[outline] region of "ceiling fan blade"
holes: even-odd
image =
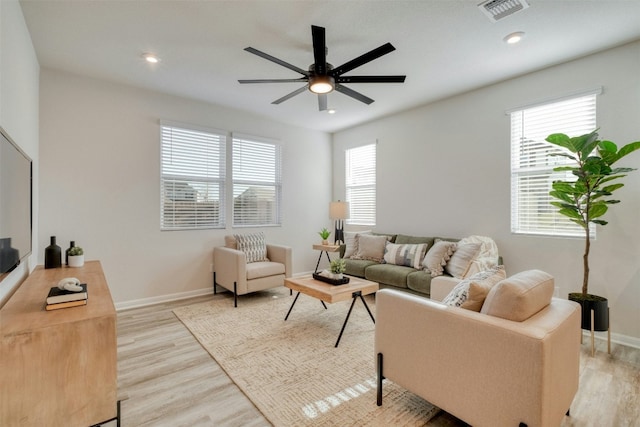
[[[274,104],[279,104],[307,90],[308,86],[309,85],[306,85],[276,100],[271,103]]]
[[[327,71],[326,58],[326,45],[325,28],[317,26],[312,25],[311,30],[312,28],[313,54],[314,52],[314,70],[317,75],[325,75]]]
[[[304,83],[308,81],[308,78],[304,77],[303,78],[295,79],[260,79],[242,80],[238,80],[238,82],[242,84],[259,83]]]
[[[403,75],[395,75],[393,76],[340,76],[335,79],[336,83],[403,83],[407,77]]]
[[[368,105],[374,102],[374,100],[363,95],[358,92],[346,87],[339,84],[336,84],[334,89],[344,94],[362,102]]]
[[[318,94],[318,99],[319,111],[326,111],[327,109],[327,95],[325,94]]]
[[[362,55],[340,66],[333,69],[329,74],[335,77],[352,70],[378,58],[395,50],[395,48],[391,43],[387,43]]]
[[[279,59],[272,56],[268,54],[258,50],[251,47],[248,47],[243,50],[251,53],[273,62],[282,66],[289,69],[309,77],[309,72],[302,69]]]

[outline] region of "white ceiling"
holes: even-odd
[[[631,41],[640,39],[640,0],[529,0],[530,7],[495,23],[491,22],[477,7],[479,0],[367,1],[323,1],[317,0],[273,1],[57,0],[21,0],[24,15],[41,66],[118,82],[257,113],[275,120],[317,130],[332,132],[432,101],[500,81]],[[405,84],[353,84],[349,86],[376,101],[368,106],[338,92],[329,93],[328,106],[338,111],[333,115],[318,111],[317,97],[307,91],[277,106],[270,103],[301,86],[295,83],[239,85],[238,79],[273,78],[299,78],[299,74],[243,50],[250,46],[304,69],[313,63],[311,24],[325,27],[329,62],[337,66],[390,41],[397,50],[348,73],[348,75],[407,74]],[[502,38],[513,31],[523,31],[527,34],[519,45],[507,45]],[[141,60],[143,52],[152,52],[161,57],[161,62],[153,66]]]

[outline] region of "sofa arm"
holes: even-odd
[[[231,291],[234,289],[234,282],[236,282],[238,290],[242,289],[246,289],[247,285],[246,260],[246,256],[244,252],[226,247],[215,247],[213,251],[213,258],[215,277],[216,283]]]
[[[461,280],[447,275],[443,275],[432,278],[430,292],[430,299],[437,301],[442,301]]]
[[[397,291],[385,289],[376,294],[375,354],[381,353],[383,360],[382,375],[439,407],[475,426],[513,426],[523,422],[531,426],[559,425],[577,390],[579,372],[580,336],[580,306],[565,300],[555,300],[539,313],[522,322],[515,322],[455,307],[446,306],[438,302]]]
[[[285,277],[291,277],[293,272],[292,269],[292,249],[286,246],[270,244],[267,244],[267,258],[271,261],[281,263],[285,265]]]

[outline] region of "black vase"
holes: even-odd
[[[75,247],[75,241],[70,241],[70,246],[65,252],[65,265],[68,265],[68,261],[69,253],[71,249],[71,248]]]
[[[581,328],[585,330],[591,330],[591,312],[594,311],[594,331],[607,331],[609,328],[609,319],[608,302],[607,298],[590,294],[583,295],[582,293],[570,293],[568,299],[579,303],[582,309]]]
[[[56,245],[56,237],[51,235],[51,245],[45,248],[45,269],[54,268],[60,268],[61,266],[62,257],[61,248]]]

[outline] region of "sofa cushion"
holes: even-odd
[[[224,240],[225,238],[225,247],[236,250],[238,249],[237,247],[237,243],[236,239],[234,235],[225,235]]]
[[[236,234],[234,235],[237,245],[238,250],[244,252],[246,256],[246,262],[249,263],[265,261],[269,261],[267,257],[266,239],[264,233],[258,232],[259,233],[245,234]]]
[[[395,239],[394,243],[399,244],[415,244],[426,243],[430,247],[432,247],[434,243],[434,237],[423,237],[411,236],[400,234],[398,234]]]
[[[448,295],[444,298],[442,302],[447,305],[459,307],[467,300],[471,283],[475,282],[491,287],[502,280],[506,277],[505,271],[503,266],[499,266],[492,269],[477,273],[470,277],[463,280],[454,287]]]
[[[247,264],[246,268],[247,280],[251,280],[253,279],[283,274],[285,274],[285,265],[281,263],[275,262],[266,262],[255,262]]]
[[[427,271],[419,270],[410,273],[407,277],[407,288],[425,295],[430,297],[431,289],[431,282],[432,278],[431,274]]]
[[[355,276],[363,278],[365,277],[365,269],[370,266],[379,264],[374,261],[368,260],[345,259],[346,264],[346,268],[344,274]]]
[[[549,274],[540,270],[530,270],[522,272],[503,280],[494,286],[489,293],[481,309],[481,313],[515,321],[524,321],[550,304],[554,289],[554,278]]]
[[[431,277],[436,277],[443,274],[444,268],[454,251],[457,243],[445,241],[437,241],[427,252],[422,265],[426,270],[430,272]]]
[[[481,243],[476,243],[460,244],[458,243],[455,251],[447,263],[444,269],[448,274],[456,278],[462,279],[466,277],[473,261],[479,254],[481,247]]]
[[[388,240],[388,237],[383,235],[379,236],[374,235],[358,234],[355,238],[357,242],[357,246],[356,253],[351,256],[352,259],[361,259],[370,260],[378,262],[382,262],[384,255],[385,246]]]
[[[365,273],[365,279],[401,288],[407,288],[407,276],[411,273],[417,271],[410,267],[386,264],[375,264],[366,268]]]
[[[416,269],[421,269],[422,262],[427,250],[427,243],[413,244],[396,244],[387,242],[386,244],[383,258],[385,263],[397,265],[402,265],[412,267]]]
[[[344,258],[350,258],[357,250],[357,242],[356,236],[359,234],[371,234],[371,230],[365,230],[367,231],[349,232],[344,232],[345,242],[345,250],[342,256]]]

